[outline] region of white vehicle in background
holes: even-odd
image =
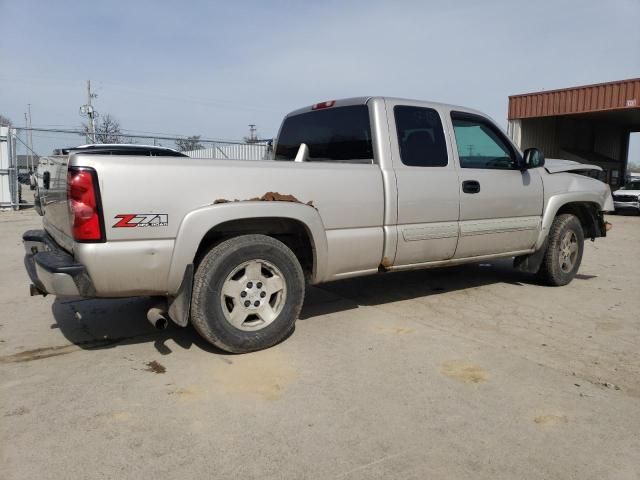
[[[616,211],[623,210],[634,210],[640,214],[640,176],[634,176],[633,173],[628,183],[620,189],[613,192],[614,207]]]

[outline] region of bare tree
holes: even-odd
[[[131,139],[122,133],[119,121],[108,113],[100,117],[100,122],[96,125],[95,140],[96,143],[107,144],[131,143]],[[89,131],[88,125],[83,124],[83,128],[87,134]]]
[[[12,124],[11,120],[8,118],[0,114],[0,125],[3,126],[11,126]]]
[[[205,148],[203,144],[200,143],[200,135],[193,135],[195,136],[190,136],[183,139],[179,139],[175,140],[176,147],[180,151],[189,151],[201,149]]]

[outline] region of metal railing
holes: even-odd
[[[16,148],[17,140],[15,129],[5,126],[0,126],[0,209],[18,208],[21,202],[21,190],[19,182],[20,177],[16,160]]]
[[[53,154],[54,150],[72,147],[88,143],[86,131],[79,129],[4,127],[0,127],[0,209],[28,207],[33,205],[33,192],[30,185],[30,174],[37,172],[38,158]],[[160,146],[182,150],[190,157],[204,159],[236,159],[259,160],[272,158],[270,142],[262,141],[251,143],[220,140],[204,138],[190,139],[186,137],[123,132],[109,139],[104,143],[128,143]]]

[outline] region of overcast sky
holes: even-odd
[[[111,113],[127,130],[187,135],[196,134],[211,138],[238,139],[247,134],[247,123],[257,123],[260,136],[271,137],[276,133],[281,117],[290,110],[322,100],[360,95],[390,95],[460,104],[487,112],[504,127],[508,95],[640,76],[640,0],[432,1],[223,1],[62,1],[0,0],[0,113],[22,124],[27,103],[31,104],[34,126],[78,127],[82,120],[77,111],[85,101],[85,80],[91,79],[99,96],[94,102],[99,113]],[[640,159],[640,142],[634,138],[634,157]]]

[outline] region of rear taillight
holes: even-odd
[[[67,195],[72,225],[72,233],[75,240],[81,242],[98,242],[103,241],[103,230],[96,173],[93,169],[81,167],[70,167],[68,171],[68,180]]]

